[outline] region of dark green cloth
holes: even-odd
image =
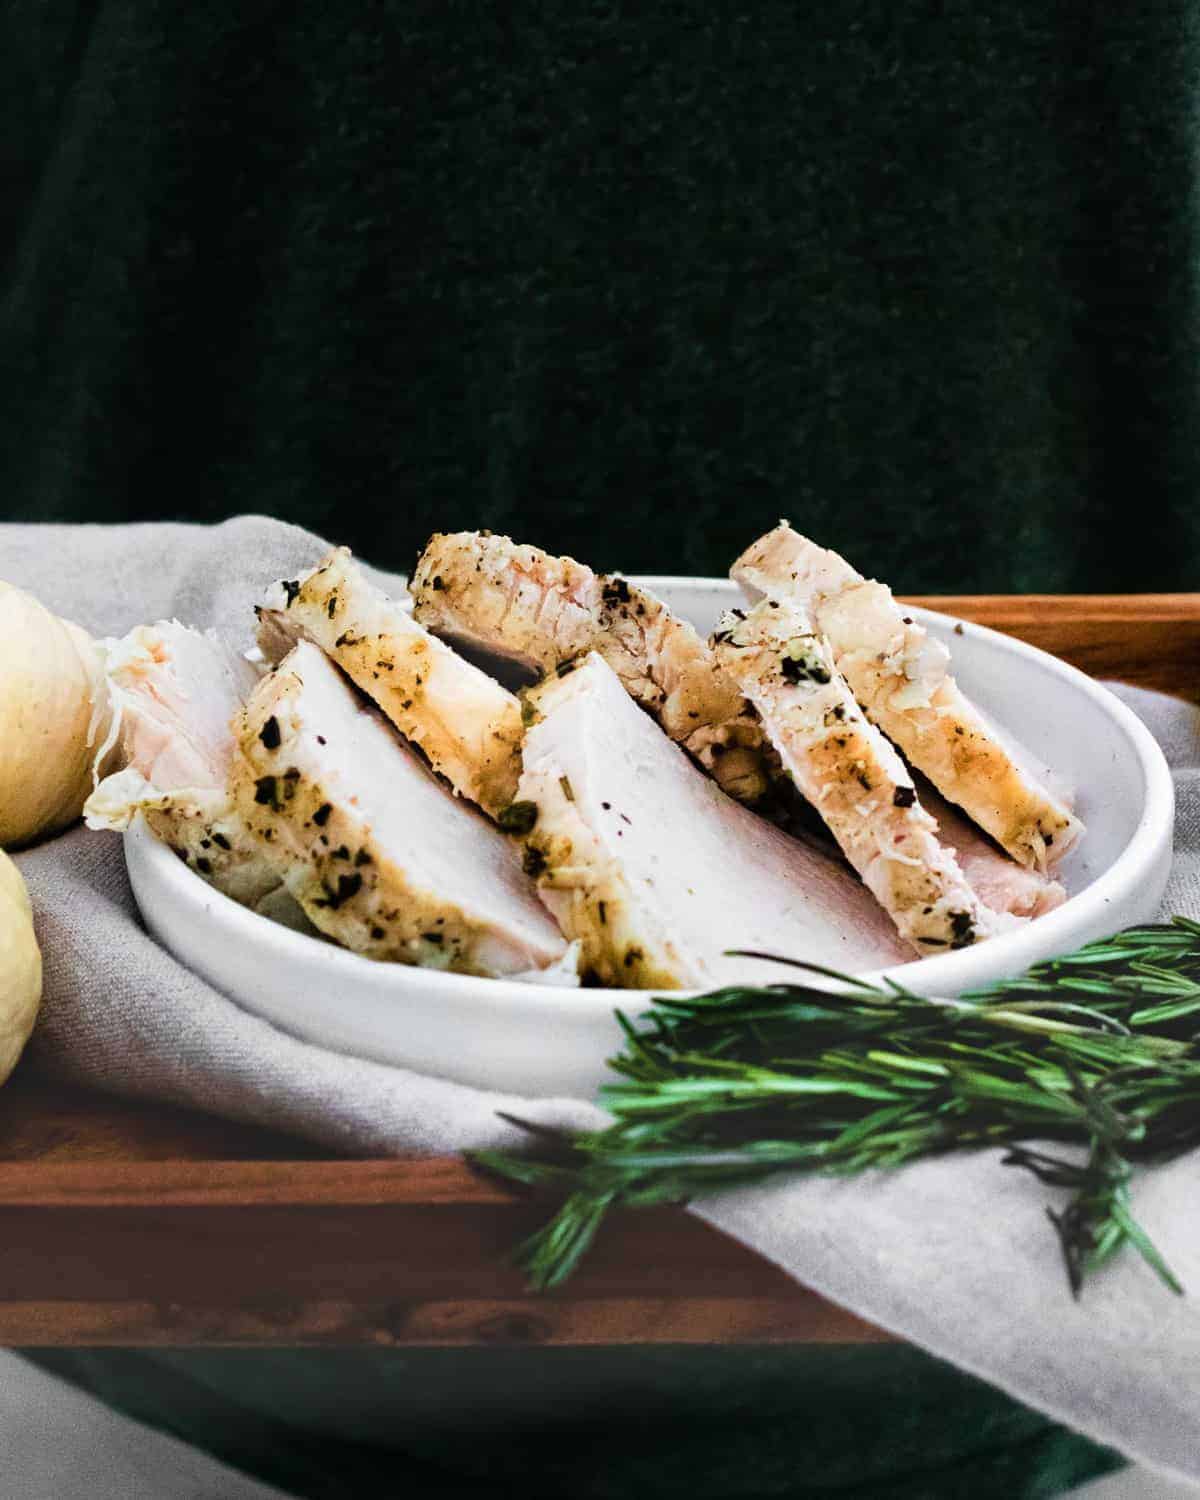
[[[485,525],[626,570],[722,572],[738,549],[781,514],[905,590],[1194,588],[1200,555],[1195,82],[1200,73],[1197,7],[1189,0],[1106,6],[1023,0],[849,0],[826,6],[786,0],[506,0],[299,0],[175,6],[160,0],[8,0],[0,34],[0,387],[0,514],[17,519],[214,518],[253,509],[309,524],[395,567],[431,529]]]
[[[902,589],[931,591],[1196,588],[1200,574],[1196,87],[1200,26],[1189,0],[1110,6],[1019,0],[848,0],[836,5],[715,0],[354,0],[175,5],[163,0],[6,0],[0,27],[0,517],[33,520],[214,519],[253,509],[306,524],[395,568],[433,528],[489,526],[611,568],[714,573],[780,514]],[[458,1473],[461,1494],[528,1458],[575,1496],[674,1494],[1042,1495],[1110,1460],[981,1388],[908,1351],[690,1352],[527,1356],[522,1374],[591,1370],[619,1396],[661,1357],[668,1403],[620,1430],[565,1425],[545,1456],[524,1415],[516,1443],[418,1431],[399,1396],[408,1357],[306,1353],[46,1356],[114,1401],[316,1495],[412,1493],[418,1464]],[[454,1371],[483,1368],[460,1354],[432,1357],[452,1410]]]
[[[133,1415],[209,1449],[228,1462],[313,1500],[414,1496],[459,1500],[510,1495],[529,1500],[900,1500],[1042,1500],[1119,1466],[1120,1461],[925,1354],[903,1346],[817,1348],[366,1351],[27,1351],[39,1364],[85,1386]]]

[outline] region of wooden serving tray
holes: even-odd
[[[456,1158],[344,1160],[270,1132],[175,1109],[126,1101],[52,1083],[24,1064],[0,1094],[0,1343],[7,1345],[559,1345],[741,1342],[864,1343],[889,1337],[798,1284],[743,1246],[676,1209],[615,1215],[585,1266],[567,1287],[547,1297],[530,1296],[505,1257],[543,1219],[546,1210],[480,1178]],[[1200,594],[1144,596],[978,596],[911,600],[1018,635],[1090,672],[1200,701]]]

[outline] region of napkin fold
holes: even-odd
[[[700,1201],[692,1209],[842,1305],[953,1362],[1081,1432],[1167,1473],[1200,1480],[1200,1314],[1193,1300],[1172,1297],[1134,1254],[1126,1255],[1088,1284],[1079,1303],[1070,1298],[1045,1208],[1055,1191],[1000,1164],[1000,1152],[979,1152],[853,1179],[789,1178]],[[456,1151],[525,1140],[498,1117],[501,1109],[555,1127],[592,1127],[604,1117],[589,1100],[520,1100],[348,1057],[291,1038],[233,1003],[173,960],[142,929],[128,882],[119,837],[78,828],[17,857],[33,896],[45,964],[45,1002],[31,1048],[42,1065],[67,1078],[122,1094],[186,1105],[296,1133],[335,1148],[367,1154]],[[218,630],[238,649],[251,644],[253,603],[266,582],[310,566],[325,548],[319,537],[265,517],[243,517],[220,525],[0,526],[0,572],[97,635],[122,634],[134,625],[166,617]],[[1163,910],[1200,916],[1200,710],[1171,698],[1120,686],[1113,688],[1154,731],[1172,766],[1178,801],[1176,858]],[[1200,1298],[1200,1159],[1199,1153],[1147,1174],[1138,1185],[1135,1210],[1182,1281]]]

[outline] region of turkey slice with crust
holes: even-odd
[[[905,938],[925,955],[966,946],[1012,923],[986,907],[967,880],[952,851],[938,840],[936,824],[919,802],[910,775],[891,743],[865,718],[836,667],[829,645],[816,633],[806,612],[791,601],[764,600],[747,614],[738,609],[725,616],[712,640],[718,659],[758,711],[765,730],[799,791],[819,812],[847,858]]]
[[[593,652],[564,677],[551,676],[525,694],[534,720],[527,733],[518,802],[513,809],[526,818],[525,863],[565,935],[583,944],[583,968],[605,985],[630,988],[673,988],[795,980],[794,971],[750,958],[728,956],[727,949],[767,950],[781,956],[861,972],[912,958],[873,898],[840,861],[789,836],[726,796],[632,701],[607,663]]]
[[[318,647],[303,640],[254,691],[245,710],[233,780],[235,801],[249,831],[316,928],[340,943],[369,957],[483,976],[512,976],[551,965],[563,957],[566,945],[536,896],[513,843],[474,808],[447,790],[374,707],[360,696]]]
[[[695,629],[649,592],[618,576],[600,575],[569,557],[557,557],[488,532],[434,534],[418,562],[410,584],[417,619],[442,638],[544,675],[593,649],[606,660],[630,695],[657,719],[667,734],[710,770],[725,791],[742,801],[755,802],[767,791],[771,775],[759,727],[734,684],[719,670],[707,646]]]
[[[819,547],[791,529],[786,521],[752,545],[734,564],[730,575],[754,595],[793,600],[811,612],[816,630],[829,640],[838,667],[869,717],[887,734],[913,766],[924,772],[950,802],[960,807],[1020,863],[1044,871],[1058,862],[1084,830],[1063,798],[1049,788],[1024,753],[962,693],[950,671],[949,652],[897,604],[886,585],[866,580],[837,554]]]
[[[1034,918],[1057,908],[1068,898],[1062,884],[1032,867],[1019,864],[958,811],[945,801],[926,778],[917,772],[913,778],[920,804],[935,821],[939,840],[953,851],[964,876],[979,898],[992,910],[1020,917]]]
[[[519,773],[522,729],[519,701],[487,674],[458,655],[413,619],[410,609],[371,582],[345,547],[334,550],[315,568],[298,579],[273,585],[258,612],[260,645],[269,660],[279,662],[300,638],[322,647],[456,791],[495,816],[512,800]]]
[[[85,806],[83,815],[91,829],[125,830],[140,812],[150,829],[211,884],[242,903],[253,906],[279,888],[279,879],[246,831],[230,799],[229,780],[236,748],[230,723],[259,679],[257,670],[211,632],[202,633],[172,621],[139,627],[122,639],[104,642],[105,668],[114,716],[109,739],[119,742],[122,769],[100,780]],[[99,748],[96,765],[105,763],[110,743]]]

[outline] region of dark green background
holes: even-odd
[[[212,519],[253,509],[307,524],[395,567],[435,528],[487,525],[612,568],[713,573],[781,514],[903,589],[935,591],[1197,588],[1200,579],[1196,137],[1200,28],[1189,0],[1110,5],[1017,0],[630,3],[283,0],[6,0],[0,14],[0,514],[9,519]],[[53,1356],[107,1398],[317,1495],[416,1492],[436,1469],[451,1494],[499,1481],[523,1452],[554,1455],[549,1484],[594,1497],[660,1493],[1033,1496],[1113,1461],[930,1360],[906,1352],[688,1350],[659,1356],[596,1352],[578,1412],[480,1447],[485,1376],[429,1362],[416,1384],[462,1372],[463,1443],[423,1444],[406,1374],[362,1355]],[[603,1384],[632,1401],[650,1378],[667,1404],[620,1443],[602,1420]],[[516,1359],[505,1378],[556,1389],[569,1368],[552,1353]],[[324,1429],[313,1417],[313,1382],[333,1415]]]
[[[971,1378],[910,1347],[743,1348],[342,1350],[28,1351],[44,1367],[94,1390],[110,1403],[310,1500],[1043,1500],[1120,1465],[1116,1454],[1089,1445]]]
[[[533,0],[299,0],[180,5],[164,0],[8,0],[0,40],[0,145],[4,170],[0,278],[0,511],[11,518],[212,518],[254,509],[308,524],[388,564],[404,564],[429,529],[484,525],[628,570],[714,571],[780,514],[908,590],[1194,588],[1200,559],[1194,95],[1200,48],[1191,0],[1101,6],[1040,0],[844,0],[844,4]]]

